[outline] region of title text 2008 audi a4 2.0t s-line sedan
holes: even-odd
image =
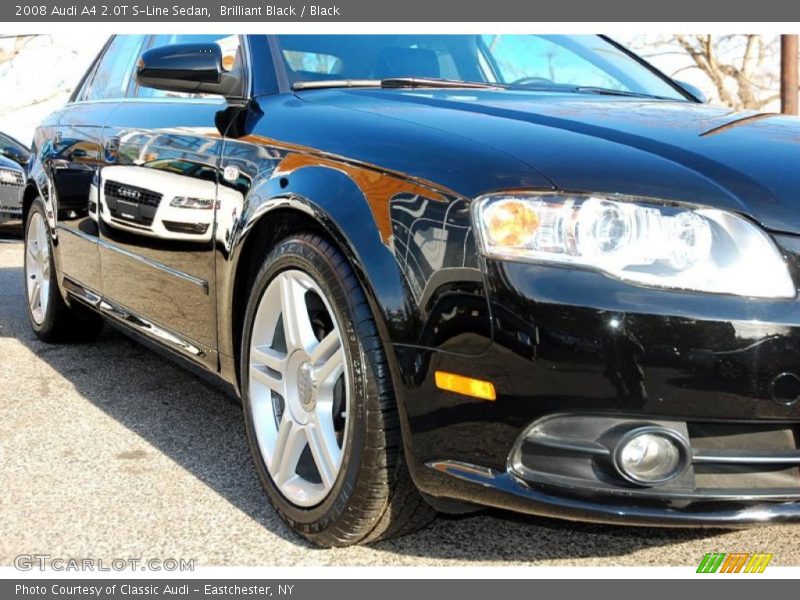
[[[26,290],[32,327],[44,341],[86,338],[98,331],[103,318],[217,377],[241,397],[253,459],[270,501],[292,528],[320,545],[343,545],[382,539],[422,527],[437,510],[453,512],[489,505],[567,519],[638,524],[739,526],[800,518],[800,302],[795,295],[800,277],[800,123],[792,118],[709,107],[692,87],[674,82],[617,44],[602,36],[231,36],[132,35],[112,37],[67,103],[38,128],[24,197]]]

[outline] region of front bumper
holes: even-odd
[[[800,501],[775,501],[697,502],[683,507],[653,506],[620,498],[613,502],[604,502],[594,499],[572,496],[554,489],[537,488],[508,472],[457,461],[434,461],[426,465],[453,482],[445,484],[451,498],[523,513],[586,522],[648,526],[686,527],[695,526],[736,528],[781,522],[793,522],[800,519]]]
[[[540,265],[488,261],[486,271],[493,332],[486,353],[477,357],[458,352],[460,345],[479,347],[475,334],[456,335],[443,347],[450,352],[397,348],[404,386],[401,392],[409,434],[409,460],[415,481],[425,494],[570,519],[641,524],[733,526],[800,517],[800,300],[769,301],[648,289],[617,282],[598,273]],[[559,414],[619,419],[623,422],[681,424],[699,455],[723,455],[724,460],[691,467],[690,477],[673,484],[644,489],[605,475],[598,462],[580,455],[553,456],[545,451],[537,469],[515,469],[511,458],[515,445],[534,422]],[[498,396],[494,403],[437,390],[432,376],[437,369],[493,382]],[[564,467],[582,462],[583,471]],[[539,468],[549,460],[554,469]]]

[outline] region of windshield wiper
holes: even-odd
[[[565,84],[544,84],[540,83],[528,84],[507,84],[465,81],[436,78],[414,77],[393,77],[381,79],[354,79],[303,81],[296,82],[291,86],[294,91],[317,89],[342,88],[368,88],[391,89],[426,88],[461,89],[493,89],[528,90],[594,94],[641,98],[647,98],[667,100],[675,100],[672,98],[631,91],[591,86],[577,86]]]
[[[299,81],[292,84],[292,90],[298,90],[336,88],[378,88],[382,86],[380,80],[366,79],[344,79],[340,80]]]
[[[575,92],[584,93],[629,97],[646,98],[668,100],[673,100],[675,99],[651,94],[616,89],[591,86],[578,86],[573,88]]]
[[[504,87],[502,85],[493,83],[464,81],[435,78],[411,77],[394,77],[381,80],[381,87],[386,88],[407,88],[411,87],[442,88],[458,88],[481,89]]]
[[[579,93],[641,98],[669,100],[675,100],[673,98],[637,92],[592,86],[577,86],[566,84],[553,83],[551,84],[537,82],[528,84],[510,84],[507,89],[514,90],[543,91],[569,93]]]
[[[302,90],[336,88],[373,88],[394,89],[417,88],[439,88],[454,89],[458,88],[479,89],[503,87],[499,84],[472,82],[434,78],[410,77],[393,77],[381,79],[349,79],[335,80],[303,81],[292,83],[292,89],[297,91]]]

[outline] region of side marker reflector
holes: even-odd
[[[485,400],[492,401],[496,401],[496,394],[494,386],[491,382],[475,379],[459,375],[441,371],[435,371],[435,378],[436,386],[440,389]]]

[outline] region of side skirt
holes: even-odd
[[[63,280],[63,288],[71,300],[77,301],[102,315],[117,329],[161,355],[173,360],[176,364],[219,389],[232,398],[238,400],[238,396],[233,385],[222,378],[218,373],[219,365],[217,352],[209,348],[202,347],[151,321],[105,298],[75,281],[65,276]]]

